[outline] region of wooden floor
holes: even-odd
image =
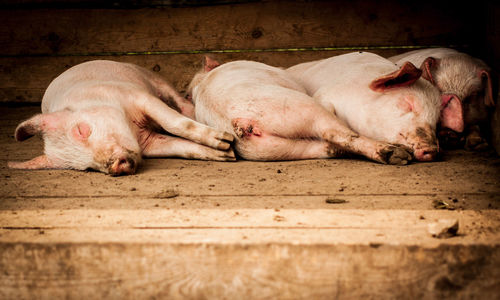
[[[18,122],[40,111],[38,107],[0,108],[0,299],[43,298],[121,299],[164,298],[226,299],[417,298],[500,298],[500,158],[491,152],[473,153],[458,150],[443,153],[440,161],[429,163],[414,163],[408,166],[386,166],[359,159],[317,160],[282,162],[247,162],[226,163],[175,159],[146,159],[136,176],[112,177],[100,173],[62,170],[25,171],[6,169],[8,160],[25,160],[42,153],[43,144],[37,137],[19,144],[11,137]],[[458,219],[459,225],[458,236],[442,239],[432,237],[428,230],[429,225],[443,219]]]

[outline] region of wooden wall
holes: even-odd
[[[454,1],[346,1],[171,1],[165,0],[135,1],[109,2],[77,0],[66,1],[48,0],[3,0],[0,8],[0,103],[39,103],[45,89],[53,78],[68,68],[82,62],[97,59],[108,59],[135,63],[160,73],[182,91],[200,65],[201,57],[207,53],[223,61],[246,59],[261,61],[273,65],[287,67],[304,61],[327,57],[347,52],[365,50],[389,56],[419,47],[440,46],[455,47],[480,57],[498,69],[500,47],[497,22],[500,12],[499,6],[492,1],[477,1],[460,4]]]

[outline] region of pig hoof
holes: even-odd
[[[328,144],[328,146],[326,152],[327,156],[330,158],[346,157],[349,153],[333,144]]]
[[[228,151],[224,152],[224,155],[222,157],[222,161],[236,161],[236,157],[234,152],[232,148],[231,147]]]
[[[242,138],[246,136],[250,136],[252,135],[259,136],[262,134],[261,130],[257,127],[256,126],[256,122],[249,119],[239,118],[235,119],[233,119],[232,122],[233,129],[236,135],[240,138]]]
[[[210,160],[221,161],[226,161],[224,162],[231,161],[236,161],[236,157],[234,152],[232,148],[228,148],[230,149],[226,151],[216,151],[215,153],[211,153],[206,159]]]
[[[383,162],[387,164],[396,165],[404,165],[408,164],[409,161],[411,161],[412,157],[406,150],[400,147],[394,146],[389,146],[380,150],[379,154],[381,157]]]
[[[469,151],[483,151],[487,149],[488,148],[488,144],[486,140],[485,140],[477,134],[471,134],[466,137],[465,145],[465,149]]]
[[[227,132],[219,132],[215,137],[216,141],[215,146],[216,149],[225,151],[229,149],[234,139],[234,136]]]
[[[230,143],[229,143],[225,141],[219,141],[216,145],[216,149],[220,150],[225,151],[229,149],[230,149],[231,146]]]
[[[230,143],[233,142],[234,138],[235,137],[231,134],[227,132],[223,132],[220,138],[221,140],[226,141]]]

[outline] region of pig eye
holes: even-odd
[[[192,98],[191,94],[187,93],[186,92],[185,99],[191,101],[192,99]]]

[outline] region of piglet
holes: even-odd
[[[435,135],[436,125],[439,117],[440,97],[438,90],[425,80],[420,78],[422,72],[410,63],[405,64],[400,68],[389,61],[375,54],[366,52],[356,52],[301,64],[288,68],[287,72],[302,84],[310,95],[330,112],[345,122],[352,129],[361,135],[380,141],[404,145],[412,150],[417,161],[430,161],[435,159],[439,151],[439,146]]]
[[[206,57],[201,71],[195,75],[188,89],[188,97],[192,97],[195,107],[195,115],[197,120],[222,131],[234,132],[235,140],[235,151],[245,159],[262,161],[279,160],[287,160],[340,157],[348,153],[360,154],[377,162],[392,164],[406,164],[412,157],[403,147],[375,141],[360,135],[347,128],[345,124],[312,100],[305,92],[304,88],[300,85],[284,70],[253,61],[235,61],[220,65],[216,60]]]
[[[47,89],[42,100],[42,112],[19,124],[15,132],[15,140],[22,141],[36,134],[42,134],[45,146],[44,154],[27,162],[10,162],[8,167],[20,169],[74,169],[78,170],[93,169],[113,175],[133,174],[141,160],[141,156],[152,157],[167,157],[172,156],[212,160],[229,161],[236,160],[229,143],[233,140],[232,135],[203,125],[181,114],[194,117],[194,106],[178,94],[170,85],[157,75],[136,65],[110,61],[98,60],[83,63],[69,69],[53,80]]]
[[[456,142],[453,137],[461,137],[456,132],[465,134],[465,148],[470,149],[481,150],[487,146],[485,131],[488,130],[488,120],[496,101],[496,93],[494,89],[491,70],[483,61],[452,49],[444,48],[432,48],[413,51],[388,58],[393,62],[400,66],[409,61],[420,66],[423,71],[423,76],[439,89],[443,98],[440,136],[445,140]],[[454,116],[455,122],[446,122],[451,119],[446,116]]]

